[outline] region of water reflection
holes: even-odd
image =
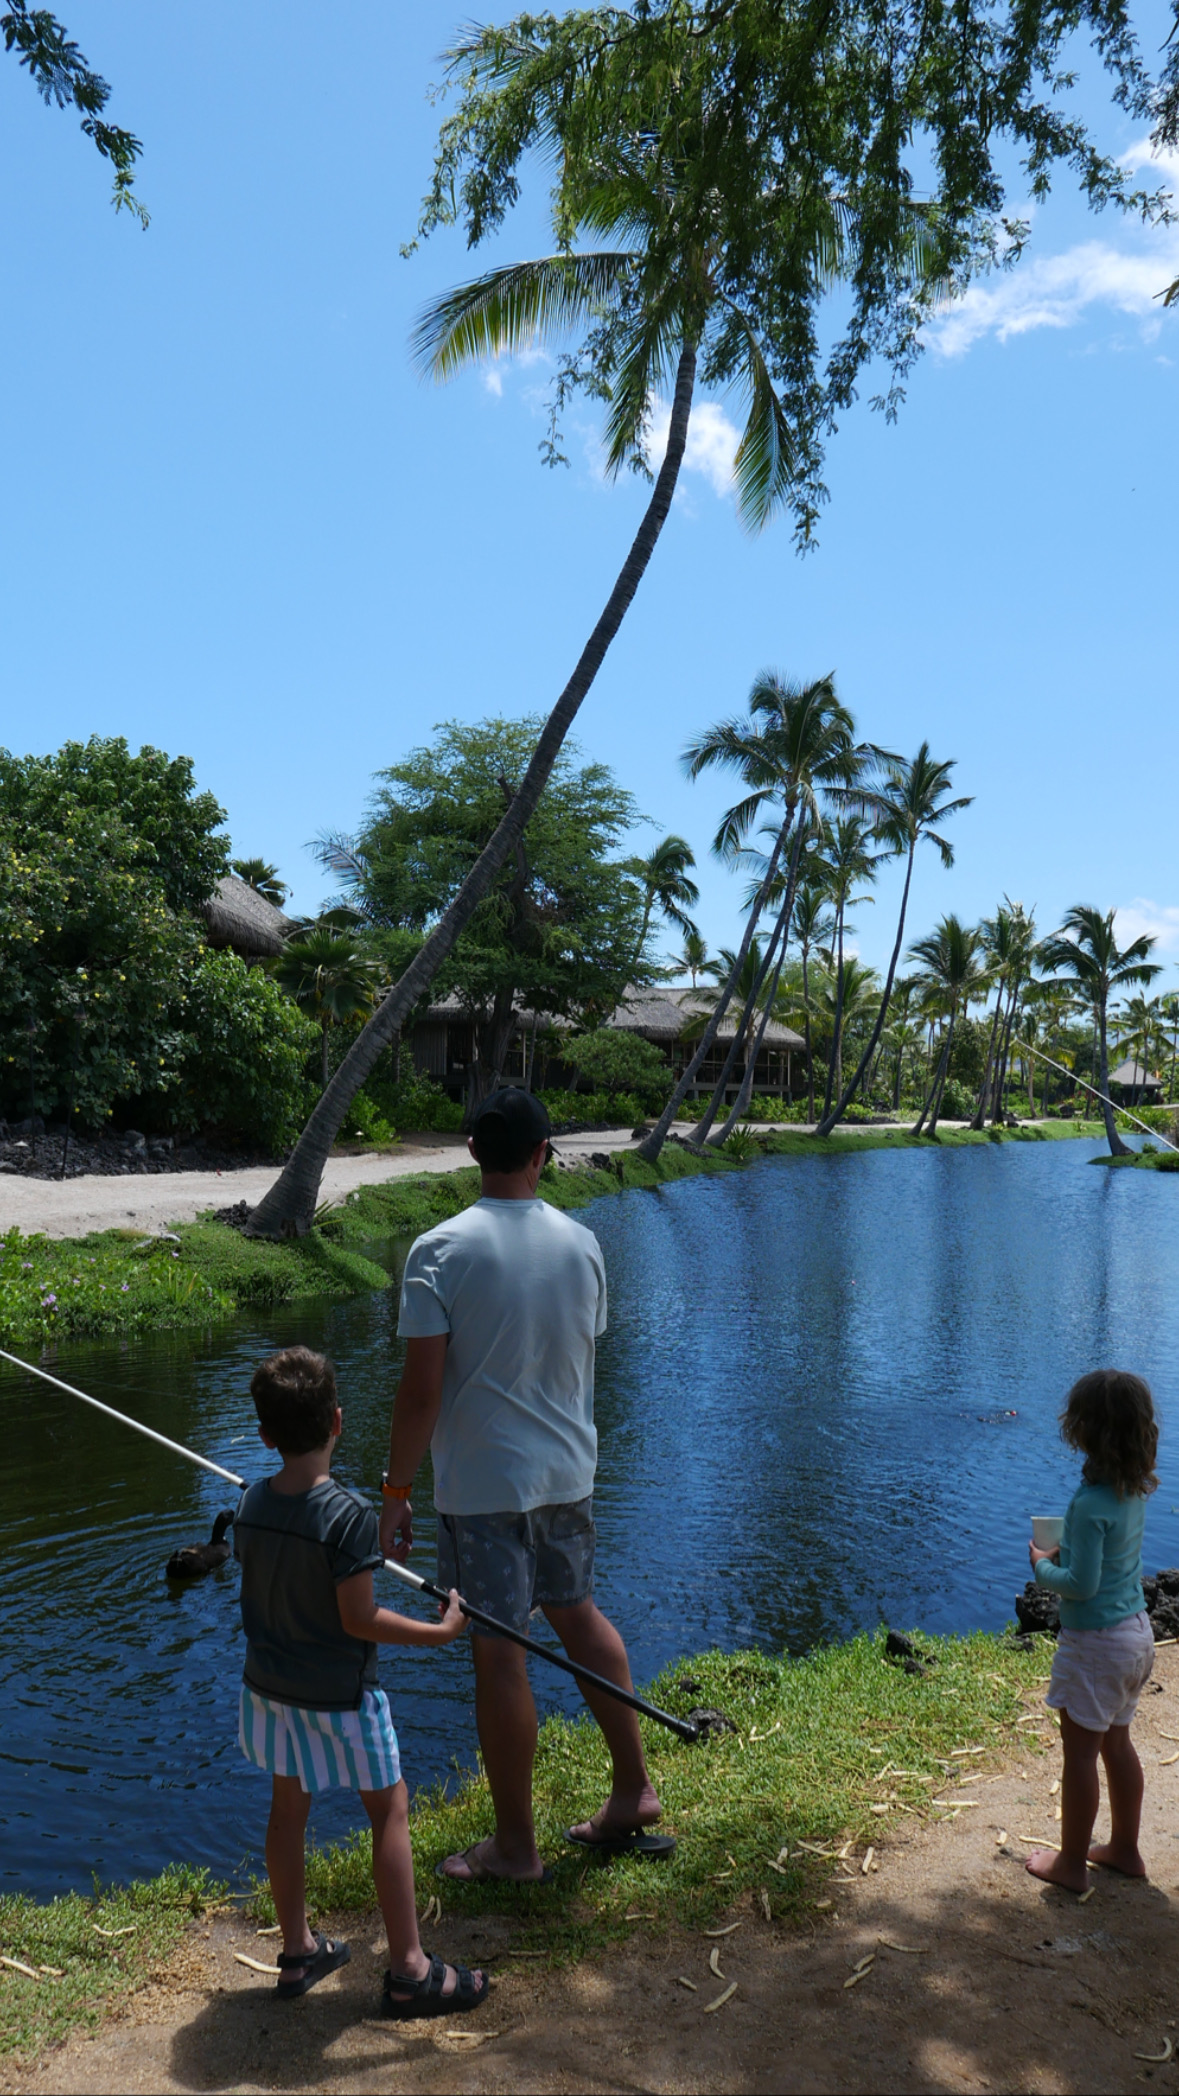
[[[1075,1467],[1056,1439],[1056,1409],[1071,1378],[1111,1359],[1149,1377],[1166,1413],[1175,1375],[1179,1186],[1169,1177],[1090,1169],[1098,1145],[1073,1142],[768,1162],[737,1175],[604,1200],[585,1213],[607,1257],[612,1321],[599,1358],[601,1599],[625,1630],[638,1676],[709,1642],[798,1648],[881,1619],[939,1629],[1002,1624],[1024,1575],[1027,1514],[1063,1505]],[[150,1871],[179,1856],[229,1871],[259,1853],[267,1784],[241,1760],[234,1737],[240,1642],[234,1567],[170,1594],[162,1567],[176,1544],[206,1539],[227,1488],[31,1380],[6,1371],[5,1551],[0,1586],[6,1724],[0,1742],[0,1809],[6,1828],[1,1881],[40,1891]],[[327,1349],[338,1363],[346,1421],[338,1474],[371,1490],[383,1467],[389,1404],[400,1361],[393,1294],[340,1305],[301,1305],[193,1338],[71,1347],[63,1372],[81,1387],[250,1477],[265,1467],[247,1387],[259,1355],[296,1339]],[[442,1778],[474,1757],[469,1660],[462,1650],[382,1658],[411,1784]],[[1179,1561],[1179,1460],[1167,1435],[1146,1531],[1150,1564]],[[353,1809],[337,1795],[314,1808],[320,1837],[354,1823]],[[574,1707],[574,1689],[540,1669],[535,1682],[548,1707]],[[433,1546],[427,1498],[420,1496],[422,1556]]]

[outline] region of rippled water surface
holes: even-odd
[[[1150,1378],[1163,1415],[1162,1484],[1147,1512],[1147,1565],[1179,1563],[1179,1178],[1090,1168],[1098,1144],[1075,1141],[767,1161],[741,1173],[602,1200],[580,1216],[604,1246],[612,1322],[599,1354],[599,1597],[627,1635],[637,1676],[708,1644],[799,1648],[882,1620],[940,1630],[1002,1625],[1025,1575],[1028,1514],[1062,1510],[1076,1466],[1056,1438],[1056,1411],[1071,1378],[1101,1362],[1131,1367]],[[242,1761],[235,1738],[240,1636],[233,1564],[186,1591],[169,1592],[162,1567],[176,1544],[203,1539],[228,1495],[210,1478],[30,1379],[5,1370],[0,1743],[0,1884],[39,1892],[151,1872],[178,1858],[226,1872],[258,1866],[268,1784]],[[265,1467],[246,1386],[259,1354],[296,1339],[330,1351],[339,1366],[345,1421],[337,1471],[371,1490],[380,1476],[399,1355],[392,1295],[310,1306],[190,1337],[70,1347],[57,1364],[66,1379],[250,1477]],[[432,1657],[382,1657],[412,1787],[473,1760],[469,1661],[462,1646]],[[314,1808],[313,1829],[323,1839],[354,1823],[356,1809],[338,1793]],[[549,1708],[577,1703],[561,1676],[535,1665],[537,1695]]]

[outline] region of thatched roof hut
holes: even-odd
[[[629,991],[606,1023],[612,1028],[635,1032],[652,1041],[662,1045],[679,1039],[688,1027],[699,1033],[699,1021],[706,1018],[714,1007],[709,999],[696,990],[654,986]],[[792,1051],[804,1050],[805,1045],[803,1037],[775,1019],[770,1019],[764,1038],[764,1047]],[[732,1041],[741,1015],[740,1000],[733,1000],[718,1028],[717,1039],[727,1043]]]
[[[1108,1076],[1111,1090],[1115,1087],[1136,1093],[1139,1097],[1162,1094],[1164,1087],[1162,1079],[1150,1073],[1133,1059],[1127,1059]]]
[[[238,876],[228,875],[219,880],[213,893],[202,907],[208,930],[208,943],[215,948],[229,948],[250,961],[280,954],[295,927],[293,921]]]

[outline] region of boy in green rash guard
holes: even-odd
[[[1101,1370],[1082,1377],[1070,1391],[1061,1420],[1062,1439],[1085,1456],[1081,1484],[1068,1507],[1061,1544],[1051,1552],[1028,1546],[1035,1582],[1059,1596],[1061,1628],[1046,1702],[1060,1712],[1063,1755],[1061,1847],[1034,1851],[1025,1866],[1031,1874],[1080,1894],[1087,1890],[1089,1861],[1137,1878],[1147,1874],[1138,1845],[1144,1779],[1129,1730],[1139,1698],[1153,1668],[1154,1638],[1143,1600],[1142,1557],[1145,1499],[1157,1486],[1154,1470],[1158,1433],[1150,1390],[1142,1379],[1125,1371]],[[1093,1845],[1091,1840],[1099,1804],[1098,1757],[1105,1765],[1111,1817],[1111,1840]]]

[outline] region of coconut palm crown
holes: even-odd
[[[1108,1040],[1109,998],[1117,988],[1147,985],[1162,970],[1148,959],[1156,941],[1144,934],[1121,950],[1116,939],[1114,910],[1103,914],[1094,906],[1077,904],[1066,913],[1059,931],[1040,949],[1043,967],[1073,977],[1092,1010],[1097,1024],[1099,1047],[1099,1089],[1107,1139],[1112,1156],[1125,1156],[1131,1153],[1117,1132],[1113,1108],[1109,1098]]]

